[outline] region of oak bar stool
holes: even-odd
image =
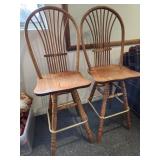
[[[88,10],[84,15],[81,20],[80,29],[81,36],[82,46],[87,64],[89,69],[89,73],[92,77],[94,81],[93,87],[90,94],[88,101],[90,105],[100,119],[98,132],[97,139],[98,142],[101,142],[103,131],[104,120],[122,114],[126,114],[127,118],[127,127],[130,128],[131,126],[130,113],[130,109],[128,105],[127,95],[125,85],[125,80],[130,78],[139,77],[140,75],[139,73],[131,70],[123,66],[123,58],[124,48],[125,32],[124,25],[122,19],[118,13],[114,10],[108,7],[104,6],[98,6]],[[112,55],[110,42],[119,32],[119,38],[121,42],[120,51],[120,61],[118,65],[112,64],[111,61],[111,53]],[[122,103],[123,103],[124,109],[123,111],[106,116],[106,111],[107,113],[106,106],[107,100],[112,98],[115,97]],[[100,113],[97,111],[91,102],[94,96],[96,90],[103,95],[102,104]],[[112,90],[112,94],[110,94],[110,87],[114,87],[113,86],[121,88],[122,93],[115,94],[114,90]],[[85,49],[88,45],[93,48],[91,53]],[[120,82],[121,86],[117,86],[118,81]],[[118,97],[123,96],[123,101]],[[113,27],[116,34],[113,34]],[[87,43],[89,38],[90,44]],[[88,32],[86,35],[86,29]],[[85,26],[85,31],[83,30]],[[91,60],[91,55],[93,57]],[[119,28],[116,27],[119,26]]]
[[[78,29],[77,25],[72,17],[67,12],[62,9],[55,7],[51,6],[47,6],[38,9],[32,12],[28,18],[25,25],[25,36],[30,55],[32,59],[38,77],[34,93],[39,96],[49,95],[49,107],[47,115],[49,125],[49,129],[51,133],[51,154],[55,156],[56,148],[56,134],[70,128],[76,127],[83,124],[85,128],[89,141],[92,142],[93,140],[93,135],[89,127],[88,120],[87,116],[83,108],[77,89],[87,87],[92,83],[88,80],[84,79],[79,70],[79,46],[80,38]],[[71,107],[75,107],[79,113],[82,121],[67,127],[57,130],[57,112],[60,110],[69,108]],[[68,58],[68,54],[66,50],[65,35],[65,29],[68,24],[72,26],[75,30],[75,37],[77,37],[77,44],[76,59],[75,68],[72,70],[68,68],[71,63]],[[58,96],[63,94],[67,94],[71,93],[73,100],[72,102],[64,103],[57,106],[57,100]],[[28,30],[30,26],[33,30]]]

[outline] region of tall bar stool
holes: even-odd
[[[55,7],[51,6],[47,6],[38,9],[32,12],[28,18],[25,25],[25,36],[30,55],[32,60],[38,77],[34,91],[37,96],[49,95],[49,108],[47,113],[49,126],[49,129],[51,133],[51,154],[55,156],[56,148],[56,134],[71,128],[76,127],[80,125],[84,125],[89,141],[92,142],[93,140],[93,136],[92,132],[89,127],[88,120],[87,116],[83,108],[77,89],[87,87],[92,83],[88,80],[84,79],[79,70],[79,46],[80,38],[78,29],[77,25],[71,15],[62,9]],[[71,107],[75,107],[77,111],[81,118],[81,122],[65,127],[66,128],[57,129],[57,114],[58,110],[67,109]],[[66,26],[71,24],[74,30],[77,43],[77,48],[75,58],[76,59],[75,64],[69,61],[68,54],[66,50],[65,36]],[[71,93],[73,101],[57,105],[57,100],[58,96],[63,94],[67,94]]]
[[[99,126],[97,138],[97,142],[101,142],[103,132],[104,120],[122,114],[126,115],[127,119],[127,127],[130,128],[131,126],[130,113],[130,109],[128,105],[127,95],[125,85],[125,80],[130,78],[139,77],[140,75],[139,73],[129,69],[123,66],[124,41],[125,39],[125,30],[124,25],[122,19],[118,13],[114,10],[108,7],[104,6],[98,6],[88,10],[84,15],[81,20],[80,26],[80,30],[82,46],[87,64],[89,69],[89,73],[92,77],[94,82],[88,101],[90,105],[95,112],[99,119]],[[107,100],[112,98],[115,97],[122,103],[124,107],[123,111],[118,112],[110,115],[106,115],[106,106]],[[111,59],[112,54],[111,49],[112,49],[110,44],[113,39],[115,41],[116,36],[120,42],[121,40],[120,51],[120,60],[118,65],[112,64]],[[101,93],[103,97],[102,100],[102,104],[100,114],[96,109],[91,102],[95,93],[96,89]],[[112,90],[112,94],[110,94],[110,87],[115,88],[119,87],[122,92],[115,94],[114,90]],[[92,51],[87,51],[85,47],[89,47],[93,48]],[[123,96],[123,101],[118,97]],[[116,85],[120,83],[120,86]],[[87,29],[87,35],[86,31]]]

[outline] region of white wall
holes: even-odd
[[[33,90],[36,84],[36,73],[32,63],[31,59],[29,55],[28,50],[26,47],[26,44],[24,36],[24,32],[22,29],[20,32],[20,43],[21,41],[20,47],[21,67],[20,65],[21,72],[20,79],[21,77],[20,83],[21,81],[21,89],[22,91],[26,91],[29,95],[33,97],[33,103],[32,105],[35,115],[37,115],[45,113],[48,106],[48,99],[46,96],[42,98],[34,95]],[[91,78],[87,72],[87,67],[84,56],[83,52],[81,50],[80,55],[80,71],[86,78],[91,80]],[[91,86],[88,88],[77,90],[79,91],[82,102],[82,103],[86,103],[89,96],[90,90],[91,90]],[[113,53],[111,58],[114,64],[118,63],[119,59],[119,47],[114,47],[112,50]],[[71,99],[70,95],[64,95],[60,97],[59,102],[60,103]],[[73,51],[69,53],[73,53],[73,54],[69,54],[71,59],[74,54],[74,51]],[[125,46],[125,51],[128,51],[129,46]],[[77,13],[78,15],[78,11],[77,9]]]
[[[140,33],[140,5],[138,4],[101,4],[99,5],[107,6],[111,8],[112,8],[117,11],[122,18],[123,22],[124,22],[125,30],[125,36],[126,40],[133,39],[139,39]],[[93,7],[97,6],[97,4],[69,4],[68,7],[69,12],[73,17],[78,25],[80,25],[80,22],[82,17],[87,10]],[[116,40],[117,40],[119,32],[117,31],[115,32],[113,32],[112,38]],[[87,32],[87,27],[86,29],[84,25],[84,32]],[[71,39],[72,43],[74,43],[74,38],[72,42],[72,37]],[[71,32],[72,34],[72,29]],[[117,23],[116,25],[118,25]]]

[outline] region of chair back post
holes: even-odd
[[[29,18],[28,18],[25,24],[25,37],[29,52],[30,55],[34,66],[38,77],[40,80],[42,77],[42,76],[37,63],[34,55],[32,49],[29,39],[28,34],[28,28],[29,22]]]
[[[120,15],[117,13],[117,17],[119,18],[119,21],[121,25],[121,32],[122,30],[121,34],[121,38],[122,36],[121,41],[121,50],[120,57],[120,61],[119,65],[122,66],[123,66],[123,59],[124,49],[125,35],[125,29],[123,21]]]
[[[76,71],[80,72],[79,71],[79,67],[80,55],[80,34],[78,26],[72,16],[69,18],[71,18],[74,25],[76,29],[77,35],[77,42],[76,47],[77,45],[76,50]]]
[[[80,25],[80,31],[81,41],[82,47],[86,61],[88,66],[89,70],[91,70],[91,65],[87,54],[84,41],[83,37],[83,33],[82,29],[83,27],[83,23],[85,19],[85,15],[87,14],[85,14],[82,19]]]

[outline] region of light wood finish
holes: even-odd
[[[54,93],[61,92],[65,91],[65,92],[70,90],[75,89],[86,87],[90,85],[91,83],[91,81],[84,79],[80,72],[66,71],[67,72],[62,72],[54,74],[50,74],[44,75],[42,79],[37,79],[36,89],[35,87],[34,92],[37,95],[45,95],[50,93]]]
[[[103,48],[93,49],[92,52],[99,53],[104,52],[108,50],[111,50],[113,48],[105,48],[107,47]]]
[[[56,140],[57,118],[57,113],[59,110],[66,109],[72,107],[76,108],[78,113],[79,113],[84,125],[89,141],[93,142],[93,136],[92,132],[89,127],[87,115],[86,114],[81,103],[78,93],[76,89],[87,87],[92,83],[88,80],[84,79],[84,78],[79,71],[79,48],[80,40],[79,31],[77,25],[72,17],[65,11],[63,9],[51,6],[47,6],[38,9],[32,12],[30,16],[27,19],[25,26],[25,36],[30,55],[32,59],[38,77],[36,86],[34,90],[34,93],[39,96],[49,95],[49,112],[50,116],[49,121],[50,127],[53,132],[51,132],[51,154],[55,156],[57,143]],[[69,63],[67,56],[68,54],[66,50],[65,35],[66,31],[66,27],[68,23],[72,24],[76,31],[77,44],[76,49],[77,49],[75,67],[72,71],[68,69]],[[29,28],[30,22],[35,30],[33,31],[38,33],[37,34],[42,43],[42,47],[44,51],[42,56],[36,56],[34,45],[31,40],[29,34],[30,33]],[[69,103],[58,105],[57,104],[58,95],[67,94],[71,93],[73,97],[73,103],[69,104]],[[38,58],[41,58],[42,64],[46,63],[49,70],[44,73],[42,72],[42,68],[40,67],[38,62]],[[75,123],[72,127],[77,126]],[[61,129],[61,131],[65,128]]]
[[[100,6],[92,8],[86,12],[82,18],[80,25],[80,29],[82,46],[85,56],[89,69],[90,70],[92,66],[87,53],[85,43],[85,39],[83,31],[84,24],[88,26],[89,30],[89,34],[90,33],[92,38],[91,39],[94,45],[93,48],[96,49],[97,49],[102,51],[100,55],[99,52],[95,52],[94,61],[94,66],[102,66],[109,65],[110,63],[110,47],[112,30],[116,20],[117,21],[120,23],[121,36],[120,57],[120,65],[124,64],[123,63],[123,59],[122,58],[124,50],[124,45],[125,31],[123,22],[119,14],[114,10],[108,7],[103,6]]]
[[[110,93],[109,92],[109,88],[111,87],[112,83],[113,82],[118,81],[122,81],[121,84],[121,89],[123,93],[124,106],[124,110],[128,110],[122,114],[128,115],[127,116],[127,125],[129,129],[131,126],[130,113],[128,107],[127,93],[126,92],[125,84],[124,80],[132,78],[139,77],[140,73],[129,69],[123,66],[123,59],[125,40],[125,30],[124,25],[122,19],[118,13],[114,10],[108,7],[102,6],[98,6],[90,9],[85,13],[81,20],[80,27],[81,38],[82,46],[87,64],[88,66],[88,71],[89,73],[92,77],[94,81],[94,84],[89,97],[88,99],[90,104],[92,100],[95,92],[98,87],[99,86],[104,87],[104,91],[103,96],[101,110],[99,115],[99,119],[100,119],[98,132],[97,137],[97,142],[100,143],[102,138],[103,131],[104,119],[100,117],[105,117],[106,111],[106,103]],[[120,45],[120,60],[118,65],[112,64],[111,63],[111,48],[112,44],[111,40],[112,30],[116,21],[118,21],[120,25],[121,36],[121,40],[116,42]],[[91,37],[93,44],[91,44],[91,45],[93,49],[94,59],[94,63],[92,64],[86,49],[87,49],[87,45],[85,43],[85,37],[83,32],[84,30],[83,31],[84,24],[88,26]],[[115,114],[115,115],[119,115],[120,112]]]
[[[129,40],[125,40],[124,43],[125,46],[135,45],[140,44],[140,39],[131,39]],[[111,47],[117,47],[121,46],[121,41],[111,41],[109,45]],[[76,45],[71,45],[71,43],[67,49],[67,51],[72,51],[76,50]],[[91,49],[94,48],[95,45],[93,44],[85,44],[85,48],[87,49]],[[80,50],[83,50],[83,48],[81,44],[80,46]]]
[[[73,92],[71,92],[71,95],[74,102],[75,103],[77,104],[75,99],[74,96]],[[77,115],[80,116],[79,110],[77,105],[76,109]]]
[[[98,82],[99,83],[103,83],[113,81],[128,79],[138,77],[140,76],[140,73],[129,69],[126,67],[122,66],[122,67],[118,65],[109,65],[105,67],[95,67],[91,68],[91,70],[89,72],[92,77],[93,77],[94,81]]]
[[[77,50],[76,55],[76,69],[78,72],[79,68],[79,47],[80,39],[78,27],[71,15],[70,15],[64,10],[63,9],[51,6],[47,6],[38,9],[31,13],[29,17],[27,18],[25,26],[25,36],[29,51],[31,57],[36,70],[37,74],[39,78],[42,78],[42,74],[40,69],[37,63],[38,59],[34,54],[33,43],[32,45],[31,40],[29,27],[31,24],[33,28],[35,33],[37,33],[38,37],[41,41],[44,52],[44,58],[46,58],[49,73],[54,73],[66,71],[68,70],[66,45],[65,41],[65,37],[66,27],[68,23],[72,24],[76,31],[77,43],[76,48]]]
[[[94,82],[90,95],[91,96],[87,99],[90,101],[92,101],[96,88],[97,84],[98,83]]]
[[[73,90],[72,93],[73,98],[77,104],[78,105],[79,113],[81,117],[82,121],[88,120],[88,118],[85,112],[81,103],[81,101],[78,93],[77,90]],[[91,143],[92,141],[93,143],[93,134],[89,127],[88,121],[87,123],[84,123],[84,126],[86,130],[87,136]]]
[[[104,117],[106,112],[106,106],[107,100],[109,96],[109,86],[106,82],[104,89],[104,91],[102,103],[100,114],[100,116]],[[101,142],[101,138],[103,133],[104,121],[104,119],[100,119],[98,131],[98,135],[97,140],[99,144]]]
[[[123,102],[124,109],[127,109],[129,105],[128,106],[128,101],[126,89],[125,82],[123,81],[121,81],[121,85],[123,96],[123,100],[124,104]],[[130,111],[128,111],[126,116],[127,120],[127,128],[130,129],[131,128],[131,124]]]
[[[52,117],[51,122],[52,126],[51,129],[56,130],[57,128],[57,95],[55,94],[53,95],[51,95],[51,100],[52,104],[51,109],[52,107],[52,116],[51,119]],[[54,155],[55,155],[56,151],[56,145],[57,147],[56,138],[56,134],[55,133],[51,133],[51,154]]]
[[[47,54],[43,56],[45,57],[51,57],[60,56],[67,55],[67,53],[59,53],[55,54]]]
[[[60,110],[72,108],[76,107],[77,110],[77,103],[71,102],[73,103],[69,102],[71,103],[68,102],[60,105],[58,105],[57,110]]]

